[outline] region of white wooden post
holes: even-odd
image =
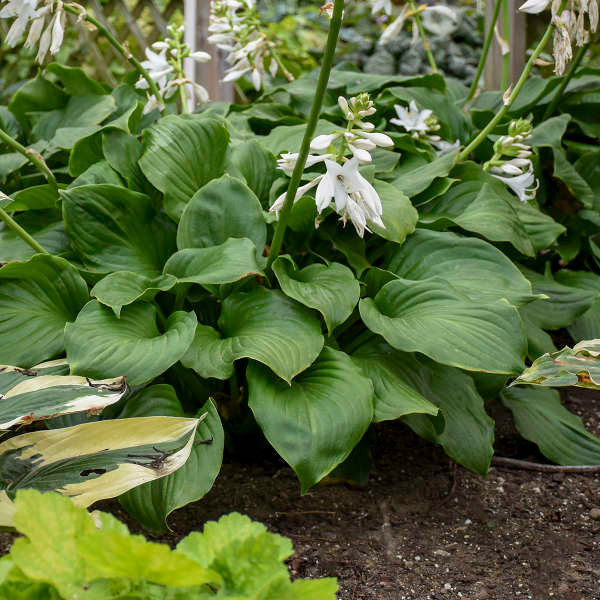
[[[518,7],[522,4],[523,0],[505,0],[509,3],[510,19],[510,27],[509,36],[511,53],[510,58],[510,83],[516,83],[525,65],[527,44],[527,28],[526,15],[518,11]],[[501,49],[498,42],[494,37],[487,62],[484,77],[486,89],[499,90],[501,85],[503,63]],[[485,22],[486,22],[484,30],[487,31],[489,22],[491,21],[494,10],[495,2],[503,0],[489,0],[486,4]],[[500,33],[504,36],[503,29],[502,8],[497,23]]]
[[[194,81],[202,85],[208,90],[211,100],[234,102],[234,88],[232,83],[222,83],[223,76],[225,69],[225,64],[222,52],[207,42],[210,7],[210,0],[185,0],[185,41],[192,51],[207,51],[213,56],[212,60],[206,63],[196,63],[188,58],[185,67],[186,74]]]

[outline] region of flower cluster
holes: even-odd
[[[572,47],[573,41],[580,47],[586,44],[589,40],[590,32],[596,32],[599,20],[598,5],[598,0],[569,0],[566,9],[559,14],[561,0],[528,0],[520,7],[521,11],[534,14],[540,13],[551,5],[552,21],[555,26],[553,45],[553,51],[555,62],[555,72],[561,76],[565,71],[567,63],[572,59],[573,54]],[[586,24],[589,23],[589,30]]]
[[[35,0],[8,0],[0,10],[0,18],[5,19],[16,17],[11,26],[6,37],[5,41],[9,47],[15,47],[29,26],[29,30],[24,46],[31,49],[38,43],[38,50],[36,59],[39,63],[43,62],[48,52],[52,55],[57,54],[63,42],[66,19],[66,14],[64,10],[62,0]]]
[[[190,48],[183,42],[184,27],[176,27],[170,24],[168,31],[170,36],[163,41],[155,42],[151,48],[146,49],[146,60],[141,63],[148,72],[151,78],[156,84],[162,98],[169,99],[182,85],[188,102],[195,96],[201,104],[207,103],[209,98],[207,90],[201,85],[191,82],[186,76],[183,70],[183,61],[186,57],[198,62],[206,62],[212,58],[207,52],[191,52]],[[148,101],[144,110],[146,113],[160,106],[159,100],[152,95],[148,93]],[[137,89],[148,90],[149,84],[145,78],[140,77],[136,84]]]
[[[413,138],[428,142],[436,148],[439,155],[445,154],[459,147],[460,142],[457,139],[453,144],[442,139],[436,132],[440,130],[440,124],[438,119],[433,115],[433,111],[429,109],[419,110],[414,100],[410,102],[408,109],[400,105],[394,105],[398,117],[390,119],[390,123],[404,128]]]
[[[265,76],[267,62],[270,75],[274,78],[279,70],[290,80],[294,78],[282,65],[275,52],[275,44],[269,40],[267,35],[260,30],[260,17],[255,5],[255,0],[213,0],[211,5],[208,41],[228,53],[226,60],[230,64],[223,81],[235,81],[251,72],[251,80],[256,90],[260,92]]]
[[[326,170],[298,189],[294,202],[306,195],[309,190],[317,186],[315,200],[319,214],[332,205],[345,225],[350,219],[359,236],[363,237],[365,231],[370,231],[368,224],[371,223],[382,228],[386,227],[381,218],[383,213],[381,201],[375,189],[359,172],[359,166],[373,161],[370,152],[377,147],[389,148],[394,146],[393,140],[385,134],[374,131],[374,125],[363,120],[377,112],[367,93],[348,100],[342,96],[337,100],[347,122],[347,129],[314,138],[310,147],[312,151],[325,153],[309,155],[305,169],[324,162]],[[290,176],[298,159],[298,154],[283,154],[279,160],[279,168]],[[287,194],[283,194],[275,201],[270,210],[276,212],[282,208]]]
[[[535,197],[539,184],[535,178],[533,171],[533,167],[530,157],[532,153],[531,147],[525,142],[531,138],[532,126],[530,121],[526,119],[519,119],[511,122],[509,126],[508,135],[499,137],[494,144],[494,157],[484,164],[484,170],[490,171],[492,175],[502,181],[525,203]]]

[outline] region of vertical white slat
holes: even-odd
[[[206,63],[196,63],[188,58],[185,67],[186,73],[191,80],[202,85],[208,90],[211,100],[233,102],[234,98],[234,89],[232,84],[222,84],[225,68],[224,56],[215,47],[207,42],[210,7],[210,0],[185,0],[185,41],[190,47],[192,51],[204,51],[210,53],[214,59]]]

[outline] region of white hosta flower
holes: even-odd
[[[378,13],[382,12],[390,16],[392,12],[392,0],[371,0],[371,4],[372,14],[374,15]]]
[[[167,85],[168,76],[174,73],[174,67],[169,61],[167,54],[167,48],[163,48],[158,54],[149,48],[146,48],[145,52],[147,59],[141,63],[146,70],[161,92],[165,90]],[[145,78],[141,77],[136,84],[137,89],[148,89],[149,85]]]
[[[294,203],[296,202],[306,195],[306,193],[319,184],[324,177],[324,175],[320,175],[303,186],[300,186],[297,191],[294,198]],[[269,210],[272,212],[278,213],[284,205],[285,199],[287,195],[287,191],[278,197]]]
[[[414,100],[409,103],[409,110],[400,105],[394,105],[398,118],[389,119],[391,123],[404,128],[408,132],[414,132],[418,134],[426,134],[430,129],[427,121],[432,115],[432,111],[428,109],[421,111],[417,108],[416,102]]]
[[[283,153],[277,161],[279,169],[283,170],[286,175],[290,176],[295,168],[298,159],[299,153]],[[309,168],[332,157],[331,153],[322,155],[309,155],[306,162],[305,168]]]
[[[392,40],[397,37],[400,32],[404,27],[406,20],[406,15],[408,11],[409,6],[407,2],[402,8],[399,14],[393,22],[385,28],[379,40],[379,44],[385,45]]]
[[[532,166],[530,162],[530,167],[527,171],[523,172],[519,175],[511,177],[505,177],[498,174],[492,173],[492,175],[506,184],[518,197],[522,202],[526,203],[530,200],[535,198],[536,192],[539,186],[539,182],[535,178]]]
[[[527,0],[524,4],[519,7],[520,11],[531,14],[538,14],[546,9],[550,4],[552,0]]]
[[[310,148],[315,151],[320,151],[328,149],[331,144],[343,134],[340,133],[336,133],[332,134],[326,134],[320,135],[315,138],[311,141]]]

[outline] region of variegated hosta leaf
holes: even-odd
[[[13,366],[0,366],[0,430],[9,428],[20,423],[24,424],[55,416],[80,412],[97,413],[107,406],[115,403],[122,398],[128,388],[125,377],[92,381],[88,378],[54,373],[63,369],[68,372],[68,365],[65,359],[37,365],[28,370]]]
[[[574,386],[595,389],[600,389],[600,339],[582,341],[572,348],[566,347],[559,352],[545,354],[539,358],[516,379],[511,385],[527,384],[553,387]]]
[[[88,506],[98,500],[117,496],[141,484],[166,476],[180,468],[188,460],[194,441],[195,432],[201,419],[174,417],[140,417],[140,418],[97,421],[60,429],[34,432],[11,438],[0,445],[0,485],[4,488],[0,496],[0,525],[11,526],[12,501],[18,489],[31,488],[43,491],[57,491],[72,498],[78,506]]]

